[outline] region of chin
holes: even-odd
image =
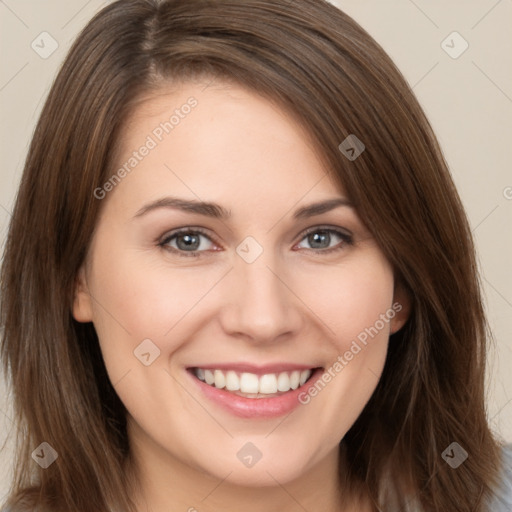
[[[296,453],[291,458],[289,452],[273,450],[270,456],[264,456],[267,450],[263,449],[259,460],[254,459],[243,461],[245,452],[241,453],[239,457],[223,456],[221,460],[217,459],[216,463],[211,464],[215,458],[200,462],[202,470],[216,479],[221,480],[227,479],[230,484],[245,487],[255,487],[274,486],[278,483],[284,485],[298,478],[311,469],[313,462],[309,454]],[[239,447],[237,442],[237,452],[241,451]],[[251,449],[246,449],[246,453],[250,453]],[[226,449],[226,453],[231,451]]]

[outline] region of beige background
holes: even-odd
[[[357,20],[390,54],[413,88],[438,135],[469,216],[477,244],[482,271],[489,317],[496,341],[495,349],[489,356],[489,416],[496,434],[512,443],[512,274],[510,267],[512,260],[512,73],[511,0],[390,0],[337,0],[336,4]],[[0,242],[2,246],[29,141],[44,98],[72,40],[93,14],[108,2],[97,0],[47,0],[43,2],[32,0],[0,0],[0,38],[1,42],[0,97],[1,128],[0,143],[2,167],[0,171]],[[447,54],[440,43],[456,30],[470,46],[456,60]],[[2,382],[0,386],[0,447],[11,425],[9,400]],[[58,49],[45,60],[31,48],[32,41],[40,41],[39,35],[46,30],[58,43]],[[0,502],[7,489],[8,473],[12,458],[12,446],[8,443],[0,454]],[[462,48],[463,41],[451,35],[445,43],[452,54]]]

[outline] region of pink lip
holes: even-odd
[[[323,368],[317,368],[306,383],[295,390],[291,390],[281,395],[269,398],[253,399],[243,397],[222,389],[216,388],[196,378],[190,370],[186,372],[194,383],[209,400],[238,417],[255,419],[258,418],[267,418],[278,417],[289,413],[300,405],[302,405],[298,398],[300,394],[307,391],[323,373]],[[312,367],[305,367],[293,366],[292,369],[309,369]],[[227,367],[234,370],[238,370],[237,365],[227,365]],[[265,373],[275,373],[267,370],[269,367],[265,367]],[[222,366],[214,366],[218,369],[223,369]],[[256,373],[253,366],[251,372]],[[249,366],[241,365],[244,369]]]

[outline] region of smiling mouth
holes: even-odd
[[[310,379],[316,368],[302,370],[284,371],[277,373],[271,373],[260,375],[254,373],[244,372],[238,372],[234,370],[224,370],[212,368],[191,368],[190,371],[197,379],[217,389],[227,391],[233,394],[246,398],[251,398],[256,399],[278,397],[296,389],[305,384]]]

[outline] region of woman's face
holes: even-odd
[[[372,236],[359,219],[343,190],[329,177],[299,124],[266,100],[240,87],[214,84],[208,87],[188,83],[141,103],[125,127],[113,179],[93,193],[105,203],[77,289],[74,311],[76,320],[94,323],[110,379],[128,412],[129,433],[134,453],[142,466],[150,461],[162,467],[179,465],[223,479],[229,473],[231,482],[246,485],[281,485],[328,461],[335,468],[338,444],[364,408],[377,384],[384,364],[389,335],[403,326],[408,308],[395,286],[392,269]]]

